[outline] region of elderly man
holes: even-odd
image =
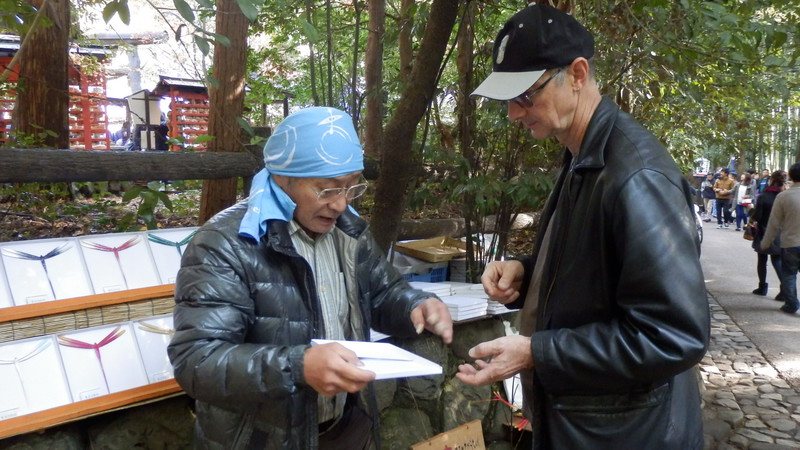
[[[706,352],[710,326],[689,185],[662,144],[600,92],[593,75],[593,36],[570,15],[546,5],[530,5],[509,19],[495,40],[493,72],[472,94],[508,102],[508,118],[528,128],[535,139],[555,138],[565,146],[564,165],[545,208],[531,257],[489,263],[481,277],[485,289],[492,299],[521,308],[520,335],[503,337],[476,345],[469,351],[476,363],[459,365],[458,379],[468,384],[479,385],[500,381],[520,372],[525,413],[532,422],[534,449],[702,449],[704,440],[695,366]]]
[[[364,155],[349,115],[333,108],[314,107],[296,112],[279,124],[264,147],[265,169],[255,177],[249,199],[220,213],[202,226],[185,251],[176,284],[174,322],[176,331],[168,350],[178,382],[196,402],[195,447],[207,449],[353,449],[374,448],[377,444],[377,414],[373,389],[368,389],[375,373],[362,369],[355,354],[338,343],[310,346],[312,338],[343,340],[369,340],[370,328],[390,335],[410,337],[426,329],[450,343],[452,339],[452,323],[447,308],[439,299],[411,287],[388,263],[362,220],[348,205],[368,187],[361,179]]]

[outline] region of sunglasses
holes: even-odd
[[[535,88],[532,87],[527,90],[518,96],[510,100],[519,106],[523,108],[529,108],[533,106],[533,102],[532,98],[544,89],[555,76],[559,74],[563,70],[560,68],[555,70],[541,85]]]

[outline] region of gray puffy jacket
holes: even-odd
[[[271,221],[268,232],[259,242],[238,236],[238,227],[248,205],[243,202],[220,213],[201,227],[184,254],[175,289],[174,336],[168,349],[178,383],[196,402],[195,447],[211,449],[243,449],[247,448],[314,449],[318,441],[317,393],[305,383],[303,365],[304,353],[311,340],[325,335],[311,266],[294,249],[285,221]],[[351,325],[358,340],[368,340],[369,328],[398,337],[410,337],[416,335],[409,317],[411,310],[432,295],[411,288],[390,264],[373,239],[364,220],[347,211],[338,220],[336,229],[350,304],[359,309],[364,322]],[[359,398],[366,410],[375,418],[374,395],[369,388]]]

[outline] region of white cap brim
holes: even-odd
[[[540,71],[518,72],[492,72],[479,86],[476,90],[471,93],[471,96],[481,96],[496,100],[509,100],[518,96],[528,89],[544,74],[546,70],[538,70]]]

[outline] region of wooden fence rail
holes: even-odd
[[[68,182],[158,180],[187,180],[244,177],[252,176],[264,166],[260,158],[249,152],[152,152],[59,150],[0,148],[0,182]]]

